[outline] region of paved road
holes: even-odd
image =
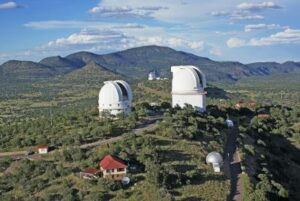
[[[224,162],[225,162],[225,169],[227,169],[227,174],[230,178],[231,182],[231,191],[228,200],[231,201],[242,201],[242,192],[241,169],[240,159],[237,150],[236,151],[237,145],[237,137],[239,133],[238,129],[234,128],[228,132],[227,145],[226,143],[225,154],[226,154]]]

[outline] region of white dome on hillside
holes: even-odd
[[[223,159],[220,153],[216,152],[211,152],[207,155],[206,159],[206,163],[219,163],[219,164],[223,162]]]
[[[157,72],[153,71],[149,73],[148,76],[148,80],[155,80],[156,78],[156,73]]]
[[[202,91],[206,86],[206,79],[204,74],[197,67],[193,66],[172,66],[171,70],[173,74],[172,87],[172,92],[175,93],[189,93],[193,92]]]
[[[99,98],[98,102],[100,115],[100,117],[103,112],[107,112],[112,115],[116,115],[120,113],[129,113],[131,110],[132,102],[133,94],[132,96],[132,91],[128,83],[124,81],[120,80],[115,80],[117,81],[108,81],[104,82],[104,86],[101,89],[99,93]]]

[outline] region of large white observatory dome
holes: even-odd
[[[193,106],[196,110],[201,111],[205,111],[206,107],[206,93],[203,88],[206,88],[206,80],[205,76],[202,71],[198,68],[190,65],[184,66],[172,66],[171,71],[173,75],[172,84],[172,104],[174,108],[177,105],[181,107],[185,107],[185,104],[189,104]]]
[[[99,93],[99,98],[98,102],[100,115],[101,117],[104,112],[107,112],[112,115],[116,115],[120,113],[124,113],[126,114],[130,112],[131,111],[132,103],[132,97],[133,99],[132,91],[129,84],[126,82],[121,80],[117,80],[115,81],[108,81],[104,82],[104,86],[101,89]]]
[[[216,163],[221,164],[223,161],[223,159],[220,153],[216,152],[211,152],[207,155],[206,159],[206,163]]]
[[[204,74],[197,67],[193,66],[173,66],[172,65],[171,70],[173,74],[172,87],[172,93],[191,93],[201,91],[206,87],[206,79]]]

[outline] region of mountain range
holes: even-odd
[[[143,46],[113,53],[102,55],[86,52],[79,52],[63,57],[59,56],[47,57],[38,62],[10,60],[0,65],[0,79],[21,79],[48,78],[76,73],[77,77],[81,73],[86,76],[92,75],[91,71],[101,68],[103,70],[135,79],[145,78],[150,71],[155,70],[162,76],[170,77],[170,66],[175,65],[193,65],[197,66],[207,75],[207,79],[211,81],[226,81],[230,80],[235,81],[246,77],[257,76],[267,76],[275,74],[300,72],[300,62],[289,61],[284,63],[268,62],[260,62],[248,64],[243,64],[239,62],[225,61],[227,62],[214,61],[210,59],[181,51],[177,51],[168,47],[154,46]],[[84,72],[88,69],[89,73]]]

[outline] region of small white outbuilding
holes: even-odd
[[[153,81],[151,80],[156,80],[156,73],[157,72],[153,71],[149,73],[148,76],[148,80]]]
[[[37,147],[39,155],[40,154],[47,154],[48,152],[49,147],[47,146],[42,145]]]
[[[99,112],[100,116],[103,116],[108,113],[111,115],[116,115],[121,113],[128,114],[130,111],[131,113],[133,95],[132,92],[130,85],[126,82],[122,80],[117,80],[113,81],[108,81],[104,82],[104,86],[101,89],[99,93],[99,97],[98,102]]]
[[[188,65],[183,66],[172,66],[171,71],[173,75],[172,84],[172,105],[174,108],[177,104],[180,107],[184,107],[186,103],[193,106],[196,110],[202,112],[206,110],[206,93],[204,89],[206,88],[206,80],[205,76],[202,71],[198,68],[194,66]]]
[[[222,164],[223,164],[223,159],[220,153],[216,152],[211,152],[207,155],[206,159],[206,163],[208,164],[212,164],[214,171],[215,172],[220,172]]]

